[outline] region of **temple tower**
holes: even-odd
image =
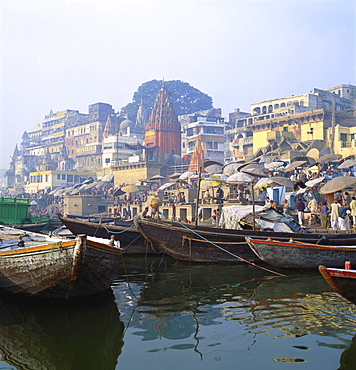
[[[169,95],[163,83],[158,95],[151,114],[147,124],[144,139],[145,147],[151,147],[151,150],[146,150],[146,155],[148,160],[155,160],[160,163],[166,163],[175,155],[181,156],[181,127],[174,109],[170,101]]]

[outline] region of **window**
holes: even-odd
[[[105,163],[110,163],[110,158],[105,158]]]
[[[57,174],[57,180],[60,180],[61,176],[60,174]]]
[[[61,176],[62,180],[66,180],[66,175],[64,174],[62,174],[62,178]]]
[[[73,180],[73,175],[67,175],[67,182],[71,182],[72,184]]]

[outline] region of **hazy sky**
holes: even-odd
[[[244,111],[250,111],[250,104],[275,98],[306,93],[315,87],[325,89],[344,83],[356,84],[356,0],[350,0],[108,0],[0,0],[0,65],[1,75],[0,168],[7,168],[16,143],[20,143],[23,131],[33,129],[51,109],[55,112],[67,109],[74,109],[87,114],[89,104],[100,102],[110,103],[116,111],[130,102],[139,85],[153,79],[177,79],[187,82],[213,98],[214,106],[222,108],[225,117],[237,107]]]

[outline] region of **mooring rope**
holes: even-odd
[[[244,262],[253,266],[261,269],[274,274],[281,276],[285,276],[285,275],[266,268],[265,268],[254,263],[244,259],[225,249],[222,247],[207,239],[201,235],[185,225],[179,221],[177,221],[178,223],[202,239],[210,243],[221,250],[231,255],[236,258],[240,261]]]
[[[134,227],[134,224],[130,224],[132,225],[130,226],[125,229],[121,231],[113,231],[108,229],[105,225],[106,224],[101,224],[105,230],[109,233],[116,234],[120,234],[125,232]]]

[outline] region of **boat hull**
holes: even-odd
[[[327,268],[321,264],[318,268],[321,274],[333,290],[338,293],[351,302],[356,305],[356,270],[351,270],[332,268]]]
[[[88,296],[100,293],[109,289],[117,273],[120,261],[120,256],[122,252],[118,249],[88,240],[83,236],[78,236],[76,240],[66,241],[62,243],[50,244],[35,247],[21,248],[0,252],[0,287],[10,293],[21,296],[60,299],[70,299]]]
[[[65,226],[75,235],[82,234],[101,238],[110,239],[113,235],[116,240],[120,241],[120,248],[126,252],[124,253],[137,254],[144,254],[153,253],[152,249],[148,247],[144,237],[137,231],[132,222],[119,225],[112,225],[92,222],[73,219],[58,215],[58,217]]]
[[[355,235],[349,234],[336,235],[336,234],[288,233],[282,232],[243,230],[237,230],[200,226],[196,227],[190,224],[185,224],[178,222],[148,218],[135,217],[134,220],[137,230],[156,248],[179,260],[184,260],[196,262],[235,262],[239,259],[228,253],[231,253],[249,261],[260,261],[260,259],[253,253],[244,237],[252,236],[261,238],[276,237],[281,240],[287,241],[292,237],[296,240],[322,244],[330,242],[337,244],[342,241],[346,244],[356,244],[356,240]],[[223,248],[229,252],[218,249],[219,247]]]
[[[356,246],[327,246],[314,244],[290,242],[282,242],[274,240],[267,240],[255,239],[251,237],[246,237],[246,239],[252,249],[261,260],[275,267],[287,269],[298,269],[302,270],[311,269],[317,269],[319,265],[338,267],[342,267],[346,261],[351,261],[351,263],[356,263]]]

